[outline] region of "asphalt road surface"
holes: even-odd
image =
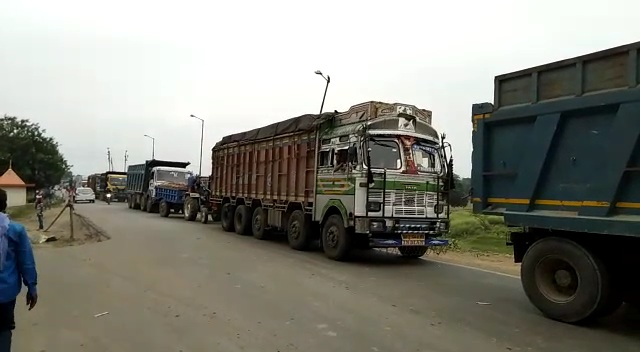
[[[129,209],[122,203],[77,205],[77,211],[89,217],[112,236],[110,241],[65,248],[39,248],[36,253],[39,272],[40,303],[29,313],[22,303],[17,308],[17,328],[14,334],[14,350],[27,352],[128,351],[188,351],[225,352],[246,351],[363,352],[367,351],[428,352],[542,351],[565,352],[639,351],[640,319],[628,309],[598,326],[588,328],[566,325],[545,319],[529,304],[522,292],[519,280],[505,276],[423,260],[409,262],[388,254],[371,251],[358,255],[355,262],[341,263],[328,260],[319,252],[306,253],[293,251],[283,242],[266,242],[223,232],[217,224],[187,223],[175,214],[168,218]]]

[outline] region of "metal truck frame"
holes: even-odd
[[[632,277],[640,262],[640,170],[640,42],[495,77],[494,103],[473,104],[472,111],[473,134],[472,177],[474,212],[504,216],[505,223],[515,228],[509,241],[513,248],[515,262],[521,263],[521,279],[524,290],[532,304],[550,318],[569,323],[580,323],[609,315],[625,301],[634,305],[640,301],[640,281]]]
[[[225,137],[212,149],[211,210],[215,218],[219,217],[225,230],[262,239],[267,238],[269,230],[285,230],[292,249],[306,250],[318,239],[327,257],[336,260],[345,260],[353,248],[397,248],[403,256],[415,258],[423,256],[429,247],[446,245],[447,241],[440,237],[448,232],[449,216],[448,194],[452,184],[452,160],[447,161],[447,145],[431,125],[431,112],[410,105],[369,102],[351,107],[347,112],[300,116],[261,128]]]

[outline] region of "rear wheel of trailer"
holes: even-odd
[[[619,291],[615,286],[606,264],[590,251],[573,241],[564,238],[548,237],[537,241],[530,246],[522,260],[521,273],[521,280],[525,293],[534,306],[549,318],[569,323],[580,323],[610,314],[620,306],[623,301]]]
[[[294,210],[289,216],[287,224],[287,237],[289,245],[292,249],[299,250],[305,250],[309,249],[312,240],[311,219],[307,218],[302,210]]]
[[[264,211],[262,207],[258,207],[253,211],[252,218],[252,233],[253,237],[260,240],[264,240],[267,236],[266,231],[266,219]]]
[[[235,228],[234,227],[234,223],[235,207],[230,203],[226,203],[222,206],[221,215],[221,224],[223,229],[228,232],[233,232]]]
[[[240,205],[236,207],[233,220],[234,220],[234,224],[235,232],[240,235],[249,235],[251,232],[251,208],[245,205]]]

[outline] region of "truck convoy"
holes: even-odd
[[[161,216],[168,217],[173,210],[176,213],[183,212],[183,207],[186,199],[190,196],[187,191],[187,183],[189,178],[193,176],[192,172],[186,169],[190,162],[166,161],[151,159],[142,164],[130,165],[127,172],[127,183],[126,183],[128,206],[131,209],[139,209],[150,213],[159,212]]]
[[[119,201],[124,201],[127,199],[125,190],[126,184],[126,172],[110,171],[105,171],[107,172],[93,174],[88,176],[88,187],[94,191],[96,198],[105,201],[107,192],[112,194],[112,200]]]
[[[411,105],[367,102],[352,107],[346,112],[299,116],[260,128],[224,137],[212,150],[212,172],[210,183],[212,215],[219,216],[224,230],[265,240],[271,230],[285,231],[291,249],[306,250],[318,239],[327,257],[336,260],[345,260],[352,248],[397,248],[403,257],[422,257],[430,247],[446,245],[447,241],[439,238],[448,232],[449,220],[448,195],[453,183],[453,163],[448,154],[449,146],[431,125],[431,112]]]
[[[515,228],[510,237],[516,262],[521,262],[521,279],[523,288],[530,301],[549,318],[570,323],[577,323],[608,315],[617,309],[624,301],[636,305],[640,300],[640,282],[633,273],[640,263],[640,130],[640,42],[495,77],[494,102],[472,105],[473,141],[472,165],[473,209],[476,213],[503,215],[507,225]]]

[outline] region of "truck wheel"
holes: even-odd
[[[189,198],[184,202],[183,209],[184,219],[187,221],[194,221],[197,217],[198,213],[198,209],[197,200],[193,198]]]
[[[146,195],[141,197],[140,207],[139,209],[143,211],[147,210],[146,209],[147,203],[147,197]]]
[[[222,227],[225,231],[229,232],[233,232],[235,228],[234,223],[235,207],[230,204],[231,203],[227,203],[222,206],[221,215],[221,221]]]
[[[521,265],[521,280],[525,293],[534,306],[538,308],[543,314],[552,319],[568,323],[580,323],[598,317],[613,305],[615,294],[610,277],[604,264],[595,256],[578,244],[568,239],[549,237],[535,242],[526,252]]]
[[[146,209],[145,209],[147,213],[153,213],[154,207],[154,202],[152,200],[148,199],[147,198],[146,205]]]
[[[159,212],[161,217],[168,217],[170,213],[170,209],[171,211],[169,204],[164,200],[162,200],[159,205]]]
[[[129,197],[128,200],[128,208],[130,209],[134,208],[133,207],[132,197]]]
[[[402,247],[398,247],[398,250],[402,256],[402,257],[406,258],[413,259],[419,258],[425,255],[428,249],[428,247],[420,246],[406,246]]]
[[[262,240],[266,239],[266,232],[265,230],[266,226],[266,222],[265,213],[262,207],[257,207],[254,211],[252,215],[252,231],[253,237],[257,239]]]
[[[322,245],[325,255],[329,258],[338,261],[342,261],[347,259],[350,253],[351,247],[351,241],[345,228],[342,217],[340,215],[334,214],[327,219],[322,230]]]
[[[299,250],[305,250],[309,249],[311,243],[312,237],[310,226],[310,222],[305,216],[302,210],[295,210],[290,214],[287,226],[287,236],[289,245],[292,249]]]
[[[209,215],[208,208],[204,207],[203,206],[200,212],[200,222],[203,224],[207,224],[209,219]]]
[[[246,235],[250,234],[251,228],[251,221],[250,210],[252,209],[244,205],[236,206],[234,217],[234,222],[235,232],[240,235]]]
[[[140,205],[140,196],[134,195],[132,197],[132,209],[139,209]]]

